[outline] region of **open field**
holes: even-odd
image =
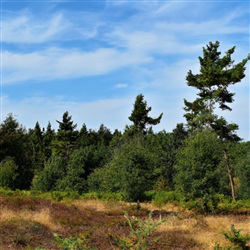
[[[159,211],[152,204],[146,203],[141,205],[141,210],[137,210],[136,204],[132,204],[112,201],[103,201],[87,199],[79,199],[77,200],[67,199],[57,202],[48,199],[36,198],[31,196],[23,197],[15,195],[11,196],[2,195],[0,198],[0,250],[8,249],[12,250],[21,249],[66,249],[56,242],[54,234],[60,235],[61,239],[69,239],[73,242],[77,242],[83,248],[71,248],[74,249],[99,249],[104,250],[119,249],[113,240],[128,237],[131,231],[124,214],[126,210],[130,216],[135,216],[142,220],[146,220],[150,211],[154,210],[152,219],[159,222]],[[224,215],[196,215],[173,205],[167,205],[162,208],[162,217],[166,221],[158,226],[155,232],[151,234],[150,239],[154,239],[160,237],[156,243],[152,243],[149,249],[202,249],[207,250],[212,249],[217,241],[224,246],[227,242],[221,233],[230,229],[231,224],[235,224],[235,228],[240,228],[244,229],[241,233],[250,233],[250,218],[249,213]]]

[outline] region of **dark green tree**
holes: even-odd
[[[62,122],[58,121],[57,121],[59,124],[59,128],[56,135],[54,140],[53,141],[52,145],[55,155],[59,155],[65,158],[65,159],[69,159],[69,155],[72,150],[74,149],[78,134],[78,131],[75,130],[77,125],[78,124],[73,124],[73,122],[71,116],[70,117],[67,110],[63,115],[63,117]]]
[[[103,144],[104,146],[108,146],[110,142],[112,139],[112,134],[110,130],[105,126],[103,125],[105,124],[101,124],[97,132],[98,139],[99,143]]]
[[[130,127],[131,130],[136,132],[140,132],[144,134],[147,134],[148,131],[152,125],[156,125],[160,123],[163,113],[158,116],[160,117],[154,118],[150,117],[148,113],[152,110],[152,108],[147,106],[147,102],[144,100],[144,96],[142,94],[138,94],[140,95],[137,95],[134,105],[134,108],[130,116],[129,115],[129,120],[133,122],[133,124],[131,128]]]
[[[1,162],[4,158],[8,156],[16,158],[21,157],[22,152],[21,149],[22,148],[21,144],[24,137],[24,133],[25,133],[24,129],[19,124],[12,114],[8,114],[7,118],[4,120],[2,124],[0,124],[0,160]]]
[[[27,133],[25,129],[17,121],[12,114],[9,114],[0,126],[0,162],[4,161],[10,157],[15,163],[18,167],[17,171],[18,177],[15,182],[15,188],[22,189],[27,189],[30,187],[33,176],[33,172],[30,151],[30,147]]]
[[[148,135],[147,141],[151,147],[151,151],[157,159],[156,163],[157,162],[155,171],[159,175],[158,180],[157,186],[158,184],[162,186],[162,179],[165,183],[165,189],[172,190],[174,189],[174,181],[175,171],[174,166],[176,162],[176,157],[179,149],[182,145],[182,142],[186,139],[188,134],[183,125],[184,124],[177,124],[175,129],[170,133],[166,133],[164,130],[156,134],[152,135]],[[155,188],[159,189],[159,187]]]
[[[155,184],[154,185],[154,189],[160,191],[165,190],[171,190],[174,188],[173,183],[174,169],[175,155],[175,151],[173,143],[173,134],[167,132],[163,130],[155,134],[149,134],[146,139],[146,146],[151,153],[152,160],[154,161],[154,168],[151,169],[151,171],[154,175],[155,179],[154,180]]]
[[[79,135],[76,143],[76,147],[79,148],[87,146],[91,145],[90,144],[89,132],[85,123],[84,123],[81,128],[79,132]]]
[[[0,162],[0,186],[5,188],[14,189],[16,188],[16,183],[18,176],[18,167],[12,158],[8,157],[9,158],[6,158]]]
[[[90,152],[84,148],[80,148],[82,149],[77,149],[72,152],[69,159],[68,163],[65,177],[57,184],[57,189],[64,191],[68,189],[70,189],[74,191],[76,191],[80,194],[87,191],[87,180],[86,182],[87,177],[86,174],[85,169],[89,163],[89,154]]]
[[[240,199],[250,199],[250,181],[249,183],[250,177],[250,153],[248,153],[237,165],[237,169],[236,171],[237,175],[239,178],[239,187],[238,194]]]
[[[40,190],[46,192],[50,191],[57,190],[58,184],[64,178],[66,174],[67,166],[65,163],[65,159],[63,157],[57,156],[51,156],[51,158],[47,161],[43,170],[38,177],[34,180],[33,181],[33,185],[35,189]]]
[[[51,157],[52,153],[52,145],[51,145],[55,135],[55,132],[53,128],[52,130],[51,124],[49,121],[46,129],[44,133],[44,149],[45,161],[46,161]]]
[[[30,148],[32,152],[31,151],[32,166],[33,170],[38,172],[42,170],[44,166],[45,158],[44,152],[44,148],[43,133],[40,126],[38,122],[37,122],[34,128],[35,129],[29,130],[29,132]]]
[[[246,142],[242,142],[237,145],[237,147],[232,148],[233,152],[233,154],[231,158],[233,158],[235,166],[235,175],[237,179],[238,184],[237,193],[239,199],[250,199],[250,148],[250,141]]]
[[[229,164],[229,157],[227,147],[227,142],[238,142],[240,140],[235,131],[239,128],[235,123],[229,124],[223,117],[219,117],[215,113],[216,107],[222,110],[227,110],[231,111],[231,109],[228,105],[234,101],[233,96],[235,94],[229,91],[228,87],[241,81],[245,76],[246,63],[250,59],[250,55],[239,63],[235,64],[231,57],[235,50],[235,46],[228,50],[225,56],[221,57],[221,53],[218,50],[220,44],[217,40],[215,43],[210,42],[203,50],[203,57],[199,57],[200,67],[200,74],[193,74],[191,70],[188,73],[186,78],[188,86],[194,87],[198,89],[197,98],[192,102],[188,102],[185,98],[184,101],[185,105],[184,109],[186,113],[184,116],[186,119],[190,130],[194,130],[198,129],[201,130],[205,128],[212,128],[218,135],[225,144],[224,151],[224,157],[231,187],[233,200],[235,200],[234,179],[233,180],[232,170]]]

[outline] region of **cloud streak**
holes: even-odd
[[[57,37],[64,33],[64,32],[70,28],[70,24],[64,17],[62,13],[57,13],[52,16],[49,20],[37,20],[34,16],[28,15],[21,15],[17,17],[13,18],[9,18],[3,21],[2,25],[3,29],[2,32],[3,42],[14,43],[42,43],[53,40]]]
[[[122,52],[115,49],[98,49],[95,51],[87,52],[76,49],[70,49],[70,50],[58,48],[52,48],[40,52],[24,53],[15,53],[6,51],[2,53],[3,61],[3,84],[20,83],[24,81],[36,80],[49,80],[67,78],[74,78],[104,74],[105,74],[123,67],[130,67],[139,64],[145,64],[151,61],[153,59],[144,55],[132,53],[129,51]]]

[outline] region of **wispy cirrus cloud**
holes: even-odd
[[[99,49],[95,51],[86,52],[76,49],[71,49],[51,48],[47,50],[28,53],[15,53],[6,51],[2,53],[3,63],[3,84],[20,83],[23,81],[36,80],[47,80],[67,78],[75,78],[87,76],[91,76],[105,74],[122,67],[130,67],[139,64],[144,64],[153,60],[148,56],[146,56],[139,53],[136,54],[129,51],[122,52],[115,49]]]
[[[14,12],[7,12],[3,15],[2,28],[2,41],[8,43],[23,44],[21,43],[32,44],[39,44],[56,41],[59,42],[76,40],[80,40],[91,39],[97,35],[97,30],[99,26],[103,25],[101,19],[99,22],[99,16],[97,15],[82,11],[77,12],[73,12],[62,10],[55,12],[36,15],[28,10],[24,9],[19,11],[18,13]]]
[[[8,18],[3,20],[2,27],[3,27],[2,34],[3,42],[14,43],[42,43],[53,40],[57,36],[64,33],[69,28],[70,24],[64,17],[62,13],[58,13],[53,15],[50,19],[46,20],[38,20],[32,15],[27,14],[25,15],[23,14],[13,18]]]

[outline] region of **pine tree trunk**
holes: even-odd
[[[226,164],[226,166],[230,182],[232,197],[233,201],[236,201],[235,192],[235,187],[233,177],[232,172],[229,165],[229,161],[227,152],[224,149],[224,156]]]

